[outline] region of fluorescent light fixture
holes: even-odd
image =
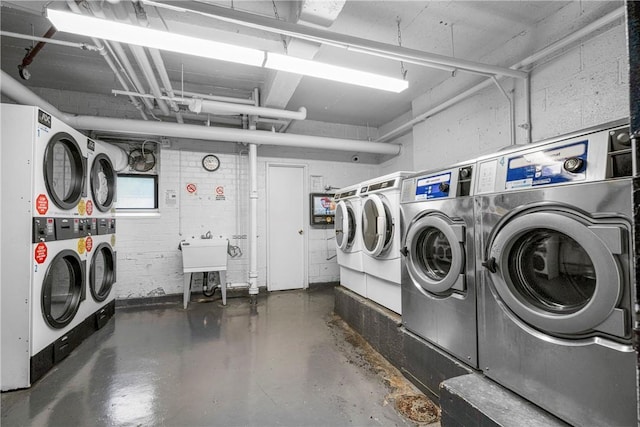
[[[275,53],[268,52],[266,61],[264,66],[267,68],[294,73],[341,82],[398,93],[408,88],[408,82],[404,80],[334,65],[294,57]]]
[[[289,72],[356,85],[398,93],[408,88],[408,81],[352,69],[275,53],[192,37],[114,21],[97,18],[75,13],[46,8],[47,17],[58,31],[66,32],[124,43],[225,61]]]
[[[236,46],[229,44],[206,40],[199,38],[172,33],[88,16],[65,11],[47,9],[47,17],[57,30],[92,37],[164,50],[208,58],[261,67],[264,61],[265,52],[261,50]]]

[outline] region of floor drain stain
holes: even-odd
[[[395,401],[396,409],[405,417],[417,423],[424,424],[429,424],[438,420],[439,416],[439,410],[429,399],[424,396],[418,395],[403,395],[397,397]]]

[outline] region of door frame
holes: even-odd
[[[304,253],[303,258],[303,289],[309,288],[309,261],[308,240],[309,226],[308,222],[304,220],[304,212],[308,212],[309,208],[309,185],[308,164],[275,162],[266,162],[265,169],[265,177],[266,185],[265,198],[269,191],[271,183],[269,170],[273,167],[288,168],[298,168],[303,170],[303,194],[301,194],[303,205],[303,249]],[[267,198],[265,201],[266,219],[266,243],[265,247],[266,255],[266,279],[267,291],[270,291],[271,276],[270,261],[270,252],[268,249],[270,240],[272,233],[270,229],[270,202]]]

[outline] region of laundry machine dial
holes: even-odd
[[[584,160],[580,158],[574,157],[570,158],[569,158],[565,161],[563,166],[566,171],[573,173],[577,172],[581,170],[584,164]]]
[[[444,193],[448,193],[450,187],[448,183],[444,183],[444,182],[439,184],[439,188],[440,192]]]

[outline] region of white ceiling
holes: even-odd
[[[513,37],[533,30],[538,22],[562,9],[569,2],[561,1],[347,1],[343,9],[328,30],[394,45],[398,44],[398,19],[403,47],[480,62],[489,62],[487,58],[501,58],[495,52]],[[174,88],[226,96],[249,97],[254,86],[261,88],[263,99],[273,106],[295,110],[302,106],[308,108],[308,119],[326,122],[378,127],[393,120],[411,109],[411,101],[446,80],[454,78],[449,72],[411,64],[404,64],[410,89],[397,94],[305,77],[300,78],[283,73],[276,75],[264,69],[166,52],[161,52]],[[32,77],[23,83],[28,86],[110,95],[112,89],[122,89],[104,60],[97,53],[48,44],[37,56],[29,68]],[[145,6],[151,25],[164,30],[164,22],[170,30],[280,52],[284,50],[280,36],[200,16]],[[49,28],[49,22],[40,14],[45,4],[65,8],[65,2],[23,1],[2,1],[0,26],[2,30],[40,36]],[[401,63],[324,45],[317,49],[315,59],[333,64],[353,67],[401,78]],[[31,42],[2,36],[1,45],[1,68],[12,75],[18,77],[17,68]],[[273,18],[275,14],[273,1],[241,1],[212,3]],[[274,4],[281,19],[289,19],[297,14],[299,3],[278,1]],[[59,33],[53,37],[60,40],[91,42],[85,38]],[[269,94],[270,83],[273,78],[278,79],[278,89]],[[509,56],[503,55],[503,62],[492,65],[509,66]],[[110,2],[100,2],[109,16]],[[182,0],[181,5],[187,9],[191,2]],[[119,97],[123,105],[129,102],[126,97]],[[522,52],[522,58],[533,52]],[[129,1],[121,0],[131,9]],[[280,88],[289,86],[289,91]]]

